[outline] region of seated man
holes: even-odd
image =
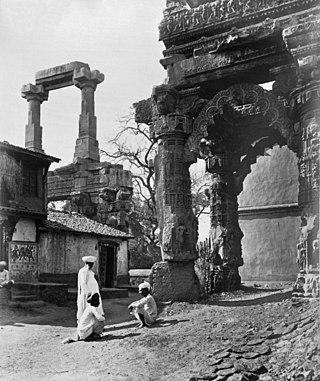
[[[154,299],[150,293],[151,287],[148,282],[144,282],[139,285],[139,293],[144,297],[136,302],[131,303],[128,307],[131,313],[139,322],[138,328],[140,328],[152,325],[156,321],[157,317],[157,308],[156,303]]]
[[[100,303],[100,297],[98,293],[94,293],[93,295],[88,297],[87,301],[90,305],[87,306],[79,320],[78,324],[77,329],[78,340],[84,340],[90,337],[100,337],[103,331],[105,318],[99,313],[97,308]]]
[[[0,261],[0,288],[5,288],[10,289],[14,283],[14,281],[9,279],[9,271],[4,268],[8,265],[7,264],[5,261]]]

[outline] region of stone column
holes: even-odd
[[[104,81],[104,75],[97,70],[91,71],[83,67],[78,70],[75,70],[73,76],[73,82],[75,86],[81,89],[81,113],[79,119],[79,135],[76,141],[76,144],[74,156],[74,163],[81,162],[82,159],[88,159],[92,161],[99,162],[100,160],[97,136],[97,129],[96,118],[94,108],[94,93],[98,84]]]
[[[298,132],[300,136],[300,145],[298,150],[299,180],[299,191],[298,202],[302,211],[299,241],[297,245],[297,261],[300,271],[295,289],[307,296],[319,296],[319,206],[320,194],[319,189],[320,185],[319,174],[320,126],[320,56],[317,46],[317,35],[319,21],[311,19],[309,23],[296,25],[284,30],[283,34],[286,45],[292,54],[296,63],[298,79],[296,87],[291,93],[289,98],[292,115],[298,125]]]
[[[185,145],[192,128],[192,118],[177,111],[177,104],[178,93],[166,86],[160,86],[154,89],[153,99],[156,105],[154,109],[154,120],[151,129],[151,137],[158,142],[158,151],[155,160],[155,179],[158,225],[160,232],[159,237],[163,261],[154,265],[152,269],[153,286],[155,297],[159,300],[190,300],[198,298],[199,287],[194,268],[194,261],[197,257],[196,245],[197,237],[197,220],[193,213],[191,205],[191,186],[189,170],[190,164],[195,161],[195,157],[186,149]]]
[[[22,87],[21,94],[23,98],[27,99],[29,106],[28,119],[28,123],[25,129],[25,147],[31,150],[39,152],[44,152],[42,148],[42,128],[40,124],[40,107],[42,102],[48,99],[48,93],[42,85],[27,84]]]
[[[207,192],[210,202],[210,230],[209,234],[210,242],[214,257],[213,260],[216,267],[213,276],[213,287],[217,291],[227,291],[237,289],[241,286],[241,279],[238,271],[238,267],[243,265],[241,245],[241,241],[243,234],[239,226],[238,217],[238,201],[237,203],[238,187],[234,177],[233,170],[236,153],[227,151],[222,138],[213,141],[207,141],[203,139],[200,146],[204,158],[206,162],[206,171],[212,174],[212,184],[210,188]],[[219,284],[216,283],[219,278]]]

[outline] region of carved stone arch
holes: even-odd
[[[208,136],[208,126],[215,124],[215,118],[223,113],[226,106],[233,109],[234,113],[240,117],[244,115],[253,115],[251,116],[261,115],[269,126],[280,133],[282,137],[288,141],[290,140],[292,125],[287,115],[287,106],[281,101],[270,91],[266,90],[260,86],[255,84],[239,83],[217,93],[203,108],[194,122],[193,131],[188,140],[188,148],[193,152],[199,155],[200,140]]]

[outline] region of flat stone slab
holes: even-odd
[[[236,369],[234,368],[230,368],[226,369],[220,370],[216,373],[220,376],[229,376],[234,374],[235,372],[236,374]]]
[[[90,70],[89,64],[77,61],[57,66],[39,71],[36,74],[36,84],[44,86],[45,90],[51,90],[65,87],[73,85],[73,74],[74,70],[78,70],[81,68],[85,68],[88,70]]]
[[[230,353],[226,351],[219,353],[215,355],[215,358],[220,359],[225,358],[230,356]]]
[[[242,356],[243,358],[248,359],[253,359],[260,356],[260,354],[256,352],[246,352],[248,353],[243,353]]]

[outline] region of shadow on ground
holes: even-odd
[[[75,301],[69,301],[67,306],[57,306],[49,303],[41,302],[20,303],[18,306],[0,306],[0,326],[8,325],[27,324],[46,325],[66,327],[76,327],[76,318],[77,306]],[[139,294],[129,292],[129,296],[125,298],[109,299],[103,299],[103,307],[106,317],[106,325],[110,325],[124,322],[134,319],[129,313],[127,308],[130,303],[140,298]]]
[[[287,291],[282,291],[274,293],[273,294],[259,297],[240,299],[234,300],[218,299],[220,298],[208,300],[200,304],[203,304],[230,307],[243,306],[262,305],[260,304],[273,303],[280,302],[287,299],[291,299],[292,295],[292,289]]]

